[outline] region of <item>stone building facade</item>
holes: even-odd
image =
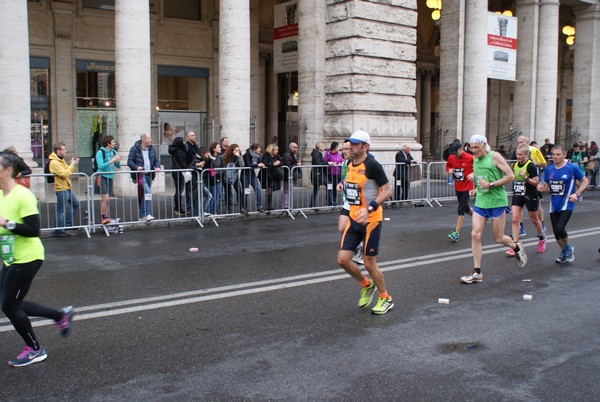
[[[13,144],[29,159],[47,155],[52,143],[60,140],[82,157],[91,156],[94,130],[116,136],[125,151],[145,132],[152,132],[156,143],[162,142],[163,124],[168,121],[180,136],[187,130],[198,131],[203,145],[225,135],[245,149],[252,141],[267,145],[275,136],[283,149],[291,138],[299,142],[307,159],[316,141],[340,141],[358,128],[370,132],[378,159],[389,163],[404,143],[409,144],[417,158],[437,159],[445,145],[458,137],[464,141],[473,133],[486,133],[492,146],[516,144],[516,134],[523,133],[541,144],[545,138],[560,142],[600,140],[600,4],[598,0],[445,0],[439,21],[433,21],[426,0],[297,0],[295,10],[298,26],[296,71],[282,73],[274,71],[274,8],[287,1],[277,0],[53,0],[26,1],[0,0],[0,149]],[[485,65],[487,13],[509,8],[518,19],[518,56],[515,82],[487,79]],[[566,46],[561,28],[568,24],[576,27],[576,45]]]

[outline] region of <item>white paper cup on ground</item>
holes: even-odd
[[[532,301],[533,297],[534,296],[526,294],[524,295],[523,296],[523,300],[526,301]]]
[[[438,303],[441,304],[449,304],[450,300],[446,298],[438,298]]]
[[[188,249],[190,250],[188,251],[193,252],[198,252],[198,248],[194,247],[192,247]]]

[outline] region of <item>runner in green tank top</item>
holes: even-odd
[[[474,269],[472,273],[460,278],[461,282],[466,283],[483,282],[483,277],[481,270],[482,248],[482,235],[488,220],[493,218],[492,226],[494,239],[498,243],[503,244],[513,249],[518,262],[519,267],[524,267],[527,262],[527,258],[522,243],[516,243],[508,236],[504,234],[507,207],[508,203],[507,193],[503,186],[514,181],[515,177],[513,171],[502,156],[498,153],[490,151],[486,137],[482,135],[473,135],[469,141],[471,150],[475,159],[473,165],[473,172],[467,179],[474,181],[476,186],[471,195],[476,195],[475,205],[473,209],[472,226],[472,248],[474,264]]]

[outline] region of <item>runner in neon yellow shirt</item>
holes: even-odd
[[[47,358],[46,349],[38,342],[28,316],[42,317],[54,320],[63,337],[70,333],[73,308],[54,309],[28,301],[24,301],[33,280],[44,260],[44,249],[40,239],[40,218],[36,197],[26,188],[17,184],[15,178],[19,172],[17,166],[19,156],[10,152],[0,152],[0,249],[3,262],[0,277],[0,294],[3,311],[26,344],[21,353],[7,363],[11,366],[19,367],[42,361]]]

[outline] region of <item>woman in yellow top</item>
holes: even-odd
[[[74,314],[72,306],[59,309],[50,308],[24,300],[32,282],[44,259],[44,248],[40,239],[40,218],[36,198],[27,188],[17,185],[15,179],[18,173],[18,156],[10,152],[0,152],[0,247],[3,264],[0,276],[0,295],[2,310],[26,344],[22,352],[16,357],[8,362],[9,366],[19,367],[42,361],[47,358],[45,348],[40,345],[33,331],[29,316],[37,316],[54,320],[63,337],[68,336],[71,328],[71,321]]]

